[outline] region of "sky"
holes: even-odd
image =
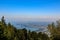
[[[60,19],[60,0],[0,0],[0,18],[1,16],[5,16],[5,18],[12,20],[24,20],[22,21],[27,20],[53,20]]]

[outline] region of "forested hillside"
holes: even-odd
[[[60,40],[60,22],[58,21],[57,20],[57,25],[56,25],[53,23],[48,25],[48,30],[50,33],[50,37],[46,34],[42,32],[37,32],[28,30],[24,28],[22,29],[18,29],[14,27],[15,26],[10,23],[7,24],[5,21],[4,16],[1,18],[0,25],[0,40]]]

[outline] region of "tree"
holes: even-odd
[[[22,29],[24,34],[25,40],[27,40],[27,31],[24,27],[24,29]]]
[[[7,26],[5,21],[4,16],[2,16],[1,21],[4,27],[5,26],[6,27]]]
[[[51,39],[54,40],[60,40],[60,22],[58,21],[57,20],[57,25],[56,25],[53,23],[48,26],[48,30],[50,31],[51,35]]]
[[[4,17],[2,17],[2,20],[0,22],[0,40],[7,40],[7,37],[4,36],[4,31],[6,27],[5,28],[6,25],[4,24],[6,24],[4,20]],[[4,25],[5,25],[5,26],[4,27]]]
[[[6,24],[4,17],[4,15],[1,19],[0,24],[0,40],[47,40],[48,38],[48,37],[45,33],[39,32],[38,33],[34,31],[28,31],[28,30],[24,28],[22,29],[18,29],[14,27],[16,26],[14,26],[10,23]],[[53,24],[52,26],[54,26]],[[54,37],[55,37],[55,36],[54,35]]]

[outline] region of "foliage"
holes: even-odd
[[[12,25],[11,24],[11,23],[6,24],[4,17],[4,15],[1,19],[0,24],[0,40],[49,40],[48,34],[47,36],[45,33],[39,32],[38,33],[34,31],[32,31],[32,32],[25,29],[26,28],[22,29],[18,29],[16,28]]]
[[[55,22],[58,24],[54,24],[54,23],[48,25],[48,29],[51,34],[50,37],[51,40],[60,40],[60,21]]]

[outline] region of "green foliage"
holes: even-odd
[[[4,15],[1,19],[0,24],[0,40],[48,40],[49,38],[45,33],[39,32],[38,33],[34,31],[30,32],[32,31],[28,31],[24,28],[25,29],[17,29],[12,25],[11,24],[11,23],[6,24],[4,17]]]
[[[56,25],[53,23],[49,25],[48,24],[48,29],[51,34],[51,36],[50,34],[51,38],[50,36],[51,40],[60,40],[60,21],[57,21],[57,25]]]

